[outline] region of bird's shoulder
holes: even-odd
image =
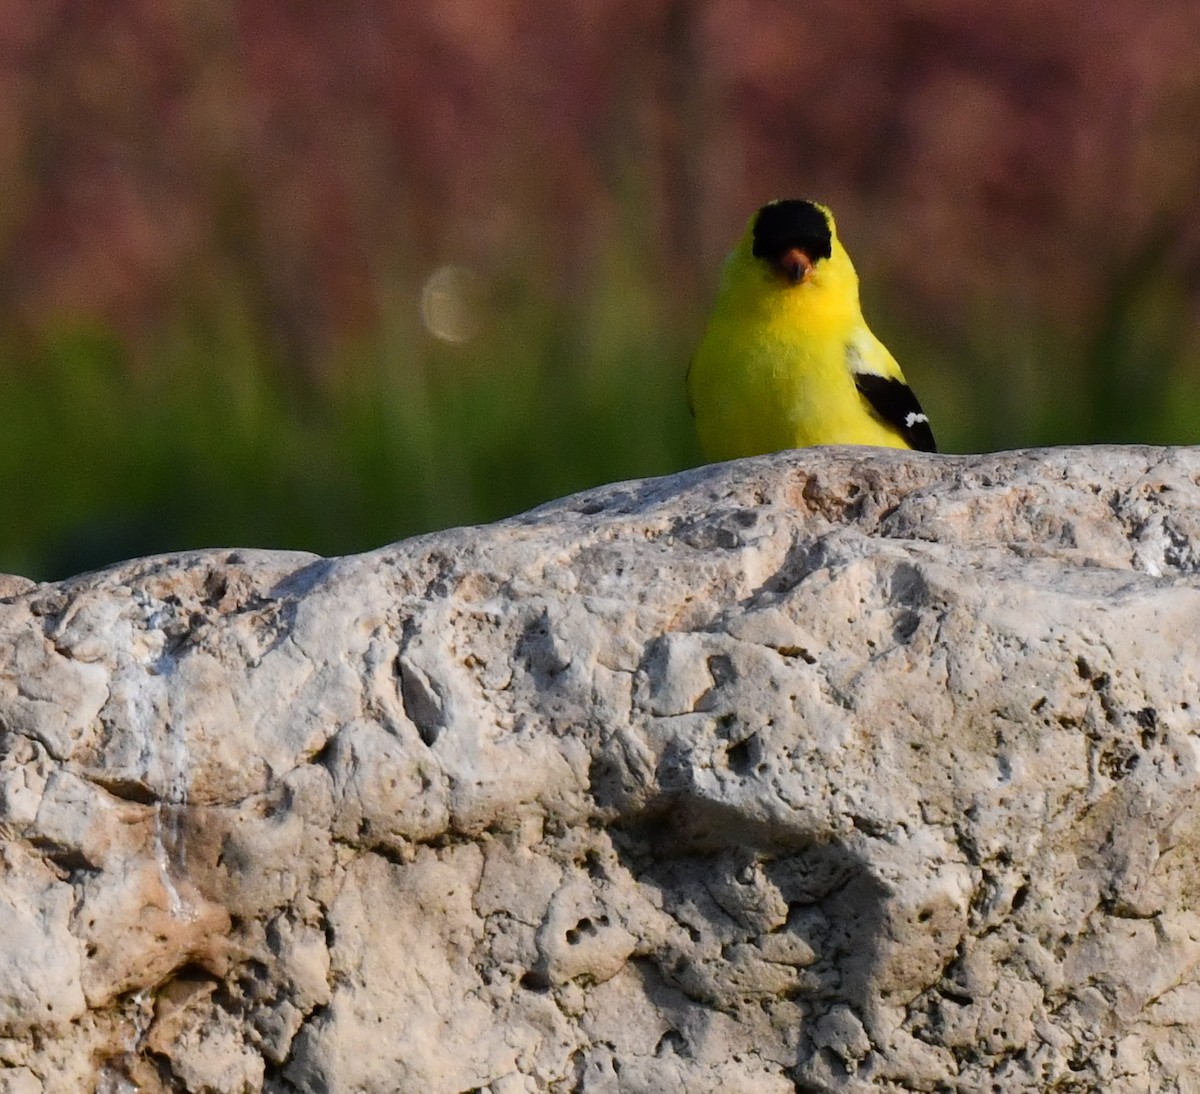
[[[845,355],[846,366],[853,375],[870,374],[903,380],[903,374],[898,363],[886,347],[865,324],[855,328],[850,334],[846,342]]]

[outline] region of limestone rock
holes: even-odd
[[[584,1092],[1200,1091],[1200,578],[1200,451],[1095,447],[960,458],[861,450],[809,450],[594,490],[487,528],[448,531],[343,560],[274,552],[216,551],[142,560],[54,585],[0,584],[0,1091]]]

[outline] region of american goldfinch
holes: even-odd
[[[833,216],[823,205],[801,200],[780,200],[765,205],[752,217],[741,241],[725,262],[715,307],[687,375],[688,396],[702,449],[710,460],[724,460],[796,447],[826,444],[859,444],[937,451],[928,419],[892,355],[867,326],[860,309],[857,274],[837,235]]]

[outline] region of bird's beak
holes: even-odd
[[[806,252],[800,248],[794,247],[784,253],[778,261],[777,267],[784,276],[793,284],[802,284],[807,282],[813,274],[814,264],[812,260]]]

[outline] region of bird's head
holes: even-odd
[[[857,296],[857,277],[848,255],[839,242],[833,217],[826,207],[811,201],[790,199],[774,201],[763,206],[752,217],[743,245],[748,251],[746,258],[753,263],[778,287],[814,295],[827,293]]]

